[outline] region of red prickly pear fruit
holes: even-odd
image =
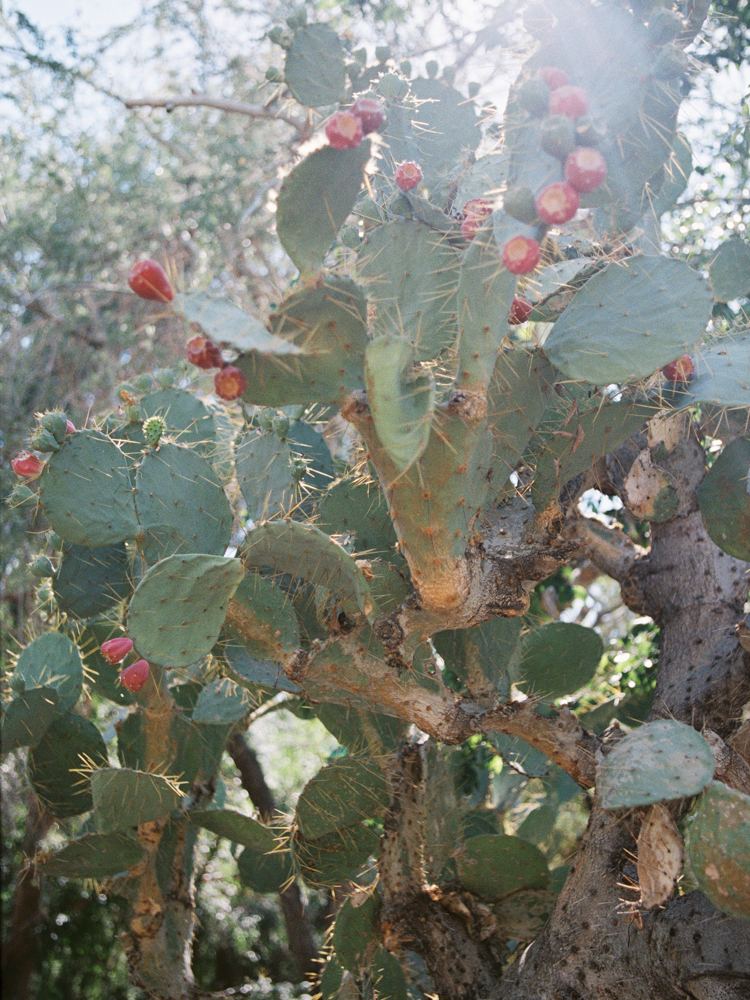
[[[513,300],[509,313],[508,320],[509,325],[518,325],[527,321],[533,309],[533,305],[527,298],[520,296],[516,296]]]
[[[549,113],[556,115],[565,115],[573,119],[579,118],[587,113],[589,106],[589,95],[583,88],[567,85],[552,91],[549,101]]]
[[[360,97],[355,101],[350,110],[352,114],[359,118],[362,128],[363,133],[366,135],[379,130],[385,120],[385,110],[383,104],[374,98]]]
[[[70,419],[66,419],[66,436],[72,434],[76,432],[76,428],[74,424]]]
[[[247,380],[241,371],[233,365],[226,365],[215,375],[215,388],[217,393],[222,399],[230,401],[238,398],[244,393],[247,388]]]
[[[332,147],[341,150],[359,147],[364,135],[363,126],[359,117],[349,111],[337,111],[328,121],[325,126],[325,133]]]
[[[101,645],[100,650],[103,657],[111,664],[116,664],[121,662],[132,651],[134,643],[130,638],[123,636],[108,640]]]
[[[11,466],[16,475],[23,478],[32,478],[38,475],[42,471],[44,464],[37,456],[23,449],[18,456],[11,461]]]
[[[511,273],[524,274],[534,270],[541,258],[541,250],[538,242],[531,237],[517,236],[507,241],[502,250],[502,260],[504,265]]]
[[[556,182],[543,189],[536,200],[536,208],[539,218],[546,224],[557,225],[570,221],[575,215],[580,205],[580,199],[577,191],[571,185],[561,182]]]
[[[518,99],[522,108],[531,114],[539,116],[546,114],[548,110],[552,91],[545,81],[539,78],[532,78],[522,85],[518,93]]]
[[[486,199],[476,198],[469,201],[464,205],[463,212],[465,217],[462,223],[461,228],[462,235],[468,240],[472,240],[476,235],[479,229],[488,218],[492,215],[493,207],[492,203]]]
[[[210,339],[198,334],[191,338],[186,344],[186,356],[188,361],[197,367],[204,369],[221,368],[224,363],[220,348]]]
[[[508,188],[503,197],[503,207],[506,213],[517,220],[530,225],[536,223],[538,220],[534,195],[530,188],[522,186]]]
[[[172,301],[174,297],[174,291],[164,270],[159,264],[152,260],[144,260],[133,265],[129,274],[128,283],[131,289],[140,297],[145,299],[166,302]]]
[[[394,176],[395,184],[403,191],[409,191],[416,187],[421,182],[423,174],[418,164],[413,161],[405,161],[397,165]]]
[[[120,676],[120,681],[123,687],[134,692],[140,691],[148,679],[149,671],[149,663],[144,659],[140,659],[121,671]]]
[[[695,365],[690,355],[684,353],[680,358],[668,364],[661,369],[662,373],[668,381],[675,383],[686,383],[692,380],[696,373]]]
[[[565,71],[556,67],[551,67],[548,66],[540,68],[537,72],[537,76],[545,82],[551,91],[553,91],[563,86],[568,85],[569,79]]]
[[[566,182],[579,192],[586,193],[593,192],[599,188],[607,176],[607,164],[603,155],[597,150],[583,145],[577,149],[566,158],[564,172]]]

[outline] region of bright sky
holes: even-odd
[[[125,23],[134,18],[141,8],[141,0],[61,0],[5,0],[9,14],[14,8],[25,14],[31,22],[43,30],[63,25],[89,29],[91,33],[95,35],[121,23]]]

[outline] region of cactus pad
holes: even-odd
[[[254,706],[253,702],[247,690],[228,677],[214,679],[202,689],[192,713],[192,723],[207,725],[229,725],[238,722],[246,716]]]
[[[163,818],[182,803],[183,794],[175,783],[160,775],[133,770],[104,767],[91,774],[91,789],[93,797],[94,813],[98,832],[105,834],[125,830],[143,823]]]
[[[455,859],[460,879],[466,888],[482,898],[491,900],[499,899],[522,889],[545,889],[549,880],[549,871],[543,855],[537,847],[517,837],[488,834],[472,837],[465,842],[464,848]]]
[[[307,840],[298,832],[292,840],[292,851],[295,864],[305,882],[314,887],[340,885],[356,876],[369,857],[378,852],[380,843],[378,835],[370,828],[359,823],[355,823],[337,830],[317,839]]]
[[[335,31],[325,24],[310,24],[298,28],[294,33],[286,56],[284,72],[285,81],[296,100],[310,108],[333,104],[343,99],[346,80],[344,55],[340,40]]]
[[[688,819],[688,831],[687,858],[693,873],[701,889],[718,908],[736,917],[750,919],[750,797],[719,782],[711,782],[697,801]]]
[[[61,849],[53,853],[37,856],[34,863],[41,874],[49,876],[82,879],[103,879],[125,874],[146,858],[146,851],[135,838],[125,833],[117,832],[108,834],[90,833],[73,840]]]
[[[719,246],[709,268],[710,281],[715,298],[723,302],[748,295],[750,291],[750,243],[739,237],[731,237]]]
[[[35,687],[15,695],[4,707],[0,732],[0,751],[4,754],[23,746],[36,746],[57,714],[58,695],[56,689],[44,687]]]
[[[319,838],[359,820],[382,814],[388,805],[389,798],[385,780],[378,766],[372,762],[352,757],[345,757],[328,764],[307,783],[298,800],[295,819],[304,837],[310,840]]]
[[[211,832],[232,842],[262,853],[272,850],[276,844],[272,831],[257,820],[231,809],[208,809],[204,810],[190,810],[189,817],[192,822]]]
[[[730,555],[741,560],[750,561],[750,501],[748,476],[750,472],[750,441],[746,438],[737,438],[726,446],[709,470],[696,492],[702,517],[709,535],[713,542]]]
[[[238,873],[241,882],[253,891],[258,893],[279,892],[291,881],[294,875],[294,868],[289,850],[270,853],[259,851],[247,846],[238,859]]]
[[[248,517],[254,521],[269,520],[276,516],[289,516],[295,505],[295,486],[292,476],[290,449],[286,442],[280,440],[276,434],[256,430],[246,433],[238,444],[235,462],[238,484],[247,507]]]
[[[575,623],[555,622],[530,631],[522,640],[520,662],[518,666],[517,682],[546,699],[552,700],[575,692],[592,678],[603,655],[603,641],[594,630]]]
[[[53,581],[53,592],[60,609],[75,618],[86,619],[100,615],[128,596],[132,588],[129,571],[129,561],[124,542],[109,546],[93,547],[64,543],[60,562]]]
[[[93,804],[89,771],[92,766],[106,766],[108,762],[106,747],[97,727],[88,720],[69,712],[51,723],[39,742],[29,753],[28,773],[31,785],[46,809],[57,818],[65,818],[78,815],[91,809]]]
[[[76,644],[67,637],[58,632],[50,632],[39,636],[26,646],[20,653],[13,672],[14,683],[19,686],[22,681],[24,690],[46,687],[54,689],[57,694],[57,714],[64,714],[75,705],[81,694],[83,682],[83,668],[80,653]]]

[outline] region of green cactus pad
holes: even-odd
[[[519,738],[496,732],[487,732],[486,737],[487,741],[501,758],[505,762],[515,770],[529,777],[540,777],[547,774],[551,765],[550,760],[540,751],[531,747]]]
[[[254,573],[248,573],[237,589],[225,622],[225,634],[243,645],[250,656],[278,663],[299,646],[299,627],[289,597],[272,581]]]
[[[458,335],[456,295],[459,277],[459,262],[457,254],[441,233],[413,220],[403,220],[377,227],[370,232],[358,255],[357,273],[367,289],[368,301],[374,309],[373,335],[377,337],[396,334],[411,343],[418,361],[435,358],[443,348],[449,347]]]
[[[296,100],[310,108],[333,104],[343,99],[346,85],[346,71],[343,50],[338,35],[326,24],[311,24],[299,28],[295,31],[286,55],[284,74],[286,83]]]
[[[194,554],[171,556],[149,569],[137,587],[128,609],[127,632],[141,656],[167,667],[187,667],[209,653],[217,639],[226,616],[228,603],[244,576],[244,569],[237,559]]]
[[[314,513],[320,495],[336,477],[333,457],[324,435],[311,424],[300,419],[293,422],[285,438],[291,452],[293,465],[301,459],[304,463],[304,472],[298,494],[298,510],[306,516]]]
[[[647,376],[690,349],[702,336],[711,314],[711,295],[703,278],[684,261],[643,255],[610,264],[586,283],[557,321],[545,343],[545,354],[568,377],[598,384],[622,383]]]
[[[719,909],[735,917],[750,919],[750,797],[715,780],[709,784],[697,801],[688,818],[688,837],[685,856],[700,888]]]
[[[389,797],[385,780],[379,767],[371,761],[353,757],[344,757],[336,760],[322,768],[305,786],[297,802],[295,819],[305,839],[314,840],[360,820],[382,815],[388,805]]]
[[[228,725],[238,722],[248,714],[255,705],[246,689],[229,678],[225,677],[213,680],[202,689],[192,714],[192,721],[197,724],[210,725]]]
[[[345,970],[342,967],[336,960],[334,956],[330,956],[322,970],[316,984],[317,989],[320,994],[320,1000],[343,1000],[341,990]]]
[[[712,541],[731,556],[744,561],[750,561],[750,496],[748,492],[748,476],[750,472],[750,440],[746,438],[737,438],[726,446],[709,470],[697,490],[698,503],[705,526]]]
[[[0,751],[4,754],[23,746],[36,746],[57,714],[58,694],[54,688],[44,687],[34,687],[14,696],[11,701],[4,706],[0,731]]]
[[[357,551],[376,554],[387,558],[395,554],[396,535],[389,517],[386,503],[379,487],[354,479],[344,479],[332,485],[320,500],[318,526],[327,533],[350,532],[355,536]]]
[[[71,543],[90,546],[100,546],[116,544],[137,534],[135,506],[127,458],[111,439],[97,431],[85,430],[70,436],[60,450],[51,456],[41,477],[40,498],[51,526],[62,538]]]
[[[252,689],[256,687],[299,693],[301,689],[288,679],[281,664],[275,661],[259,659],[251,655],[244,646],[232,639],[222,642],[221,651],[228,674],[239,683]]]
[[[213,779],[219,768],[233,725],[211,724],[207,725],[199,724],[185,718],[180,714],[173,719],[170,736],[176,749],[175,758],[169,763],[169,770],[183,789],[188,789],[198,780],[206,782]]]
[[[92,766],[108,766],[106,747],[97,727],[91,721],[69,712],[51,722],[37,745],[29,753],[28,770],[31,786],[46,809],[57,818],[65,818],[78,815],[91,809],[93,804],[89,771]]]
[[[378,835],[370,828],[358,823],[338,829],[323,837],[308,841],[298,832],[292,840],[292,849],[295,866],[306,883],[314,887],[340,885],[354,877],[370,856],[378,853],[380,842]]]
[[[351,211],[362,187],[364,170],[371,153],[369,140],[365,139],[357,148],[340,150],[327,146],[317,150],[300,162],[285,179],[278,196],[276,221],[279,239],[303,278],[309,278],[321,269],[326,255]]]
[[[643,725],[618,741],[597,769],[597,790],[603,807],[609,810],[644,805],[696,795],[712,781],[715,764],[713,754],[706,740],[694,728],[673,720],[658,720]]]
[[[238,872],[240,881],[254,892],[262,893],[279,892],[290,883],[294,876],[294,868],[289,850],[267,853],[258,851],[248,846],[238,858]]]
[[[247,378],[249,387],[245,395],[248,401],[261,405],[279,406],[300,403],[336,403],[351,390],[363,387],[362,374],[363,358],[367,342],[366,303],[361,288],[349,279],[328,275],[319,287],[297,289],[281,304],[270,320],[274,332],[299,346],[302,354],[277,360],[257,353],[239,355],[236,364]]]
[[[261,853],[265,853],[274,849],[276,842],[272,831],[257,820],[231,809],[209,809],[205,810],[190,810],[189,817],[191,821],[218,836]]]
[[[497,473],[497,480],[493,479],[493,484],[498,490],[504,487],[511,472],[517,467],[530,440],[550,401],[555,370],[539,352],[531,353],[525,350],[516,350],[500,356],[497,360],[488,396],[489,419],[493,428],[494,451],[492,467]]]
[[[123,830],[165,817],[182,803],[183,793],[174,783],[161,775],[121,768],[104,767],[91,773],[91,784],[95,819],[98,832],[105,834]]]
[[[482,137],[475,105],[458,91],[441,80],[424,78],[418,78],[411,81],[411,92],[418,105],[412,116],[412,128],[419,151],[418,160],[425,176],[425,181],[430,187],[474,151]]]
[[[698,402],[715,404],[725,410],[737,407],[750,407],[750,337],[741,335],[730,338],[720,338],[693,356],[696,367],[696,376],[689,384],[670,394],[673,405],[686,408]]]
[[[517,280],[516,276],[503,267],[495,240],[480,233],[472,242],[463,260],[458,290],[459,324],[460,331],[457,388],[484,388],[488,386],[497,361],[502,341],[508,331],[508,316],[514,296]]]
[[[35,863],[38,871],[46,876],[82,879],[105,879],[125,874],[146,858],[146,851],[136,839],[128,834],[118,832],[105,834],[99,833],[90,833],[73,840],[61,849],[53,853],[35,857]]]
[[[521,617],[511,618],[497,618],[472,628],[440,632],[433,637],[433,645],[445,662],[446,680],[449,685],[454,674],[474,697],[495,697],[506,700],[510,693],[510,681],[515,672],[514,664],[518,657],[517,649],[521,634],[522,622]]]
[[[603,644],[601,638],[594,630],[575,623],[555,622],[530,631],[522,640],[521,657],[518,667],[518,683],[547,699],[552,700],[577,691],[593,677],[603,654]]]
[[[292,521],[261,524],[247,534],[241,550],[242,560],[247,567],[270,568],[276,573],[296,576],[325,588],[342,601],[344,608],[354,608],[369,616],[376,612],[370,588],[355,561],[344,549],[318,528]]]
[[[47,687],[56,690],[58,699],[56,710],[59,715],[65,713],[75,705],[81,694],[83,682],[83,667],[78,646],[66,636],[58,632],[50,632],[37,637],[22,650],[14,667],[13,676],[15,683],[23,682],[24,690]]]
[[[110,546],[92,547],[64,543],[60,562],[53,583],[53,591],[60,610],[75,618],[86,619],[100,615],[128,596],[132,588],[129,570],[129,559],[124,542]]]
[[[663,179],[657,193],[652,190],[651,185],[647,186],[643,196],[648,200],[648,207],[655,218],[659,218],[665,212],[671,209],[686,189],[691,174],[693,170],[693,159],[691,147],[686,137],[681,133],[677,133],[669,159],[665,163],[663,171]]]
[[[210,458],[215,451],[216,431],[213,417],[206,407],[193,393],[177,388],[166,388],[144,395],[139,402],[144,420],[159,416],[165,423],[163,436],[167,436],[180,445],[195,447],[205,458]]]
[[[497,192],[506,187],[509,167],[509,158],[501,152],[493,151],[479,158],[459,177],[454,203],[456,209],[462,211],[467,202],[476,198],[494,198]]]
[[[218,556],[226,550],[231,534],[233,514],[219,479],[207,461],[190,449],[166,442],[155,452],[144,455],[136,477],[136,508],[143,535],[138,539],[145,558],[150,565],[178,552],[204,553]]]
[[[457,870],[462,883],[468,890],[485,899],[492,900],[501,898],[523,889],[545,889],[549,880],[549,873],[545,857],[537,847],[516,837],[496,835],[481,835],[467,840],[463,850],[456,858]]]
[[[351,898],[346,899],[337,914],[333,929],[333,948],[337,959],[345,969],[354,972],[369,966],[372,955],[379,945],[378,932],[378,913],[380,906],[380,897],[377,892],[372,892],[361,905],[354,906]]]
[[[275,336],[258,320],[227,299],[213,297],[203,292],[181,295],[178,301],[180,308],[189,324],[197,324],[208,338],[219,344],[238,352],[256,351],[262,354],[275,355],[285,355],[298,353],[298,347]]]
[[[739,237],[731,237],[719,246],[709,268],[710,280],[715,299],[724,302],[750,294],[750,243]]]
[[[336,740],[352,754],[368,752],[373,758],[396,751],[404,738],[409,725],[404,720],[347,706],[331,704],[319,704],[314,707],[315,715]]]
[[[291,452],[286,442],[280,440],[276,434],[256,430],[247,432],[238,444],[235,462],[238,485],[247,506],[248,517],[254,521],[269,520],[276,516],[289,516],[295,505],[295,486],[291,472]]]
[[[411,344],[405,339],[395,336],[382,336],[370,343],[366,351],[364,372],[370,408],[378,436],[385,450],[398,469],[404,471],[420,457],[428,443],[435,402],[435,385],[430,372],[421,372],[415,367],[416,357]]]

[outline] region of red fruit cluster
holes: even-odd
[[[675,383],[686,383],[692,380],[696,372],[695,365],[690,355],[684,353],[680,358],[668,364],[662,368],[662,373],[668,381]]]
[[[464,219],[461,226],[461,232],[465,239],[470,240],[474,239],[479,229],[486,220],[492,215],[493,209],[492,203],[486,199],[476,198],[469,201],[465,204],[463,209]]]
[[[566,182],[581,193],[588,193],[596,190],[601,186],[607,175],[607,166],[605,158],[598,150],[583,146],[570,153],[566,160],[564,169]]]
[[[134,645],[132,640],[126,636],[122,636],[108,640],[101,645],[100,650],[103,657],[111,664],[121,663],[132,650]]]
[[[567,183],[559,182],[546,186],[536,198],[536,209],[539,219],[547,225],[559,225],[571,220],[575,215],[580,205],[580,199],[577,191]]]
[[[324,127],[330,145],[334,148],[341,150],[359,147],[364,135],[363,124],[359,117],[350,111],[339,111],[333,114]]]
[[[385,120],[385,111],[381,102],[373,98],[361,97],[355,101],[350,110],[352,114],[359,118],[363,132],[366,135],[379,130]]]
[[[394,176],[396,185],[403,191],[409,191],[416,187],[422,180],[422,171],[418,164],[412,161],[405,161],[397,165]]]
[[[229,401],[237,399],[244,393],[247,388],[248,383],[242,372],[237,367],[227,364],[215,375],[215,388],[218,396],[223,399]]]
[[[518,325],[527,321],[533,309],[533,305],[527,298],[520,296],[516,296],[513,300],[509,313],[508,320],[509,325]]]
[[[502,260],[504,265],[511,273],[524,274],[534,270],[540,261],[541,251],[539,243],[534,238],[523,236],[516,236],[507,241],[502,250]]]
[[[165,302],[170,302],[174,297],[174,291],[164,270],[159,264],[152,260],[144,260],[133,265],[128,278],[128,283],[131,289],[141,298]]]
[[[582,88],[570,85],[565,85],[553,90],[549,100],[549,112],[553,115],[565,115],[573,119],[577,119],[587,113],[589,106],[589,97],[587,91]]]
[[[186,349],[187,360],[194,365],[202,369],[221,368],[224,363],[220,348],[210,339],[198,334],[193,337],[187,342]]]
[[[120,676],[120,681],[123,687],[131,691],[136,692],[142,688],[148,679],[149,671],[149,663],[144,659],[140,659],[121,671]]]
[[[32,478],[38,475],[42,471],[44,464],[37,456],[23,449],[18,456],[11,461],[11,466],[15,474],[23,478]]]

